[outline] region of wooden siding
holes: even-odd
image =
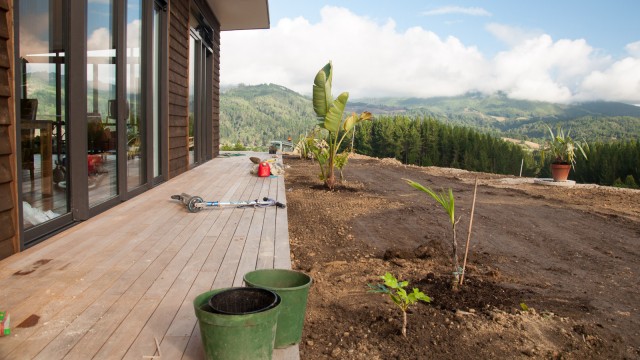
[[[169,143],[169,177],[172,178],[186,171],[188,167],[188,96],[189,48],[189,0],[171,1],[169,8],[169,67],[169,115],[168,131]]]
[[[15,157],[14,151],[15,147],[15,120],[14,111],[12,62],[13,58],[12,43],[12,21],[13,15],[12,10],[13,2],[9,0],[0,0],[0,259],[5,258],[19,251],[17,232],[17,210],[16,201],[17,197]]]
[[[217,157],[219,155],[220,141],[220,26],[216,23],[214,31],[214,46],[213,50],[214,56],[214,68],[212,108],[212,147],[213,147],[212,151],[213,157]]]

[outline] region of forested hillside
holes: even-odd
[[[442,121],[458,125],[464,125],[509,137],[524,139],[542,139],[546,134],[546,123],[553,128],[559,125],[572,131],[573,136],[590,141],[602,141],[640,139],[640,107],[616,102],[592,102],[570,105],[533,101],[508,99],[505,94],[486,95],[474,93],[461,96],[420,99],[412,98],[362,99],[352,107],[357,111],[367,109],[373,113],[396,114],[403,114],[411,116],[430,116]]]
[[[480,94],[468,94],[463,96],[422,99],[411,98],[363,99],[350,100],[347,107],[348,112],[371,111],[375,116],[388,115],[405,115],[411,117],[430,117],[444,123],[467,126],[498,136],[537,141],[541,141],[546,135],[546,123],[554,128],[558,125],[571,130],[572,136],[592,142],[640,139],[640,107],[621,103],[597,102],[569,105],[510,99],[503,94],[488,96]],[[283,140],[290,136],[294,139],[312,129],[315,124],[315,115],[312,110],[311,99],[278,85],[240,86],[226,89],[221,95],[221,139],[223,144],[241,143],[246,146],[266,146],[272,140]]]
[[[393,157],[407,164],[458,168],[467,170],[502,174],[519,175],[522,166],[522,176],[551,178],[549,167],[551,157],[542,158],[540,151],[531,151],[517,144],[504,141],[490,134],[482,133],[468,127],[445,124],[430,118],[412,118],[405,116],[390,116],[384,115],[377,117],[374,121],[361,123],[357,126],[354,138],[354,148],[359,153],[382,158]],[[570,178],[581,183],[592,183],[633,188],[637,188],[640,181],[640,142],[633,140],[602,143],[592,142],[585,146],[587,159],[577,156],[575,169],[570,173]]]
[[[430,118],[410,118],[406,116],[378,116],[374,121],[361,123],[357,126],[354,138],[354,148],[358,153],[383,158],[395,158],[406,164],[425,166],[433,166],[450,167],[483,172],[518,175],[523,164],[523,176],[536,176],[540,170],[533,153],[516,144],[508,142],[489,134],[479,132],[468,127],[445,124]]]
[[[310,99],[281,86],[272,84],[253,86],[240,86],[228,89],[222,92],[220,102],[221,144],[234,144],[239,143],[249,147],[262,147],[267,146],[271,140],[285,140],[290,136],[295,139],[313,128],[316,124],[315,117]]]

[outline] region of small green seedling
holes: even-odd
[[[408,184],[418,190],[425,192],[441,205],[447,214],[452,227],[452,257],[454,268],[454,281],[452,282],[454,289],[457,289],[460,281],[460,277],[464,270],[459,265],[457,250],[457,243],[456,226],[460,219],[456,220],[455,217],[455,201],[452,189],[448,188],[448,193],[443,192],[437,193],[431,189],[409,179],[404,179]]]
[[[431,298],[426,295],[417,288],[413,288],[409,294],[404,288],[408,286],[408,281],[398,281],[391,273],[387,272],[384,276],[379,276],[384,281],[383,284],[367,284],[372,289],[368,292],[387,294],[402,312],[403,318],[402,335],[406,337],[407,314],[406,312],[409,307],[419,301],[430,302]]]

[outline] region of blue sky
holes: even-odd
[[[417,1],[361,0],[323,1],[269,0],[271,29],[222,33],[222,84],[236,84],[277,83],[308,94],[313,76],[329,59],[334,63],[334,92],[350,90],[352,97],[415,96],[421,97],[458,95],[470,91],[492,92],[503,91],[511,97],[564,103],[593,100],[609,100],[640,104],[640,21],[636,18],[640,11],[640,1],[623,0],[612,2],[589,0],[539,1]]]
[[[489,55],[506,48],[503,44],[483,28],[489,23],[499,23],[533,31],[545,32],[555,38],[586,39],[592,46],[602,49],[615,56],[623,55],[625,45],[640,40],[640,0],[611,2],[594,0],[559,0],[516,1],[512,0],[474,1],[382,1],[378,0],[314,1],[286,0],[270,0],[269,5],[272,24],[276,24],[281,18],[303,16],[314,23],[320,20],[320,9],[326,5],[345,7],[361,15],[367,16],[379,22],[384,22],[390,17],[396,21],[398,30],[403,31],[410,27],[419,26],[432,31],[442,36],[455,36],[465,43],[477,45]],[[470,15],[454,8],[485,10],[486,14]]]

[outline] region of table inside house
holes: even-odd
[[[34,121],[21,121],[21,130],[23,133],[27,133],[33,143],[33,139],[36,135],[36,131],[38,131],[40,138],[39,152],[41,156],[41,191],[43,196],[53,196],[53,170],[52,147],[52,133],[53,125],[52,121],[40,120]],[[27,159],[23,159],[24,162]]]

